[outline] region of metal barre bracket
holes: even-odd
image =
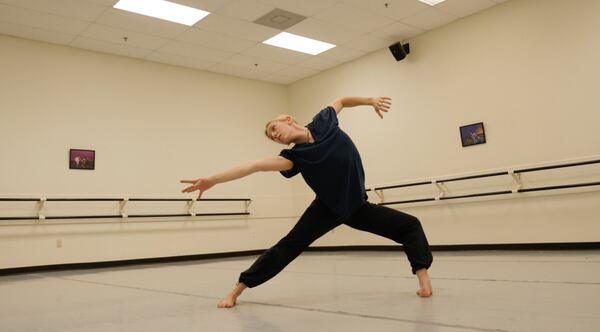
[[[444,187],[444,183],[442,182],[438,182],[437,180],[433,180],[432,183],[433,184],[436,186],[439,191],[438,197],[437,195],[434,200],[438,201],[445,196],[446,192]]]
[[[128,197],[124,197],[119,203],[120,207],[120,214],[123,219],[127,219],[128,217],[128,215],[126,209],[126,205],[129,200],[129,198]]]
[[[380,201],[379,203],[384,203],[385,201],[384,193],[382,189],[378,189],[374,188],[371,190],[379,197]]]
[[[188,208],[188,215],[189,213],[191,217],[195,217],[196,215],[195,211],[194,213],[193,210],[193,206],[197,199],[193,198],[189,201],[187,202]]]
[[[249,207],[252,201],[250,200],[246,201],[244,201],[245,209],[245,213],[249,213]]]
[[[44,208],[45,206],[45,202],[48,200],[44,197],[41,197],[39,200],[38,213],[38,221],[42,221],[46,219],[44,214],[43,213]]]
[[[514,170],[509,170],[508,172],[512,177],[515,183],[515,187],[511,189],[512,193],[518,193],[522,186],[521,177],[521,173],[515,173]]]

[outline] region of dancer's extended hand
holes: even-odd
[[[387,97],[372,97],[372,105],[374,109],[380,118],[383,118],[382,112],[388,112],[391,105],[391,98]]]
[[[215,185],[216,183],[207,178],[198,178],[200,179],[188,180],[181,180],[180,183],[185,183],[192,184],[192,185],[182,190],[183,193],[193,192],[198,190],[199,191],[198,198],[196,199],[200,199],[204,191],[208,190],[209,189]]]

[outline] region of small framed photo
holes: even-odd
[[[92,150],[70,149],[69,154],[69,168],[71,169],[94,170],[95,166],[95,152],[96,151]]]
[[[485,131],[484,130],[483,122],[462,126],[460,128],[460,132],[462,144],[463,147],[480,144],[486,143]]]

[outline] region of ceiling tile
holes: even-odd
[[[363,35],[363,36],[355,39],[343,45],[344,46],[354,49],[367,52],[372,52],[381,49],[386,48],[394,42],[396,41],[392,39],[387,39],[381,38],[377,36],[371,35]]]
[[[206,61],[195,58],[177,55],[158,52],[154,52],[145,57],[146,60],[174,65],[178,66],[189,67],[197,69],[203,70],[216,64],[215,62]]]
[[[80,1],[93,3],[101,5],[107,7],[111,7],[119,1],[117,0],[80,0]]]
[[[207,70],[213,72],[239,77],[258,80],[269,74],[255,69],[240,67],[228,64],[218,64],[208,68]]]
[[[216,49],[237,53],[248,49],[257,44],[257,41],[250,41],[215,32],[211,32],[193,27],[186,31],[176,38],[176,40],[205,46]]]
[[[312,56],[310,55],[285,49],[268,45],[263,44],[259,44],[241,53],[243,55],[249,55],[258,57],[277,62],[288,64],[294,64],[302,61]]]
[[[277,74],[269,74],[269,75],[262,78],[261,79],[261,80],[279,84],[282,84],[286,85],[294,82],[298,79],[291,77],[285,76]]]
[[[320,72],[320,70],[298,66],[299,65],[291,65],[279,71],[275,72],[275,74],[291,77],[298,79],[311,76],[316,74]]]
[[[331,7],[336,4],[339,0],[257,0],[263,3],[271,5],[277,8],[283,9],[289,11],[305,16],[312,16],[325,10]]]
[[[472,14],[483,10],[498,4],[490,0],[448,0],[435,6],[435,8],[458,17],[465,17]]]
[[[177,3],[213,13],[213,12],[217,11],[227,5],[232,0],[167,0],[172,2]]]
[[[234,0],[214,13],[233,18],[235,18],[251,22],[257,19],[267,13],[276,8],[273,5],[265,4],[255,0]]]
[[[259,41],[261,42],[275,35],[280,32],[279,30],[252,23],[241,20],[230,18],[216,14],[211,14],[194,26],[200,29],[222,33],[228,35],[253,41]]]
[[[154,50],[167,43],[169,39],[144,34],[123,29],[110,27],[98,24],[92,24],[80,35],[93,39],[136,47]],[[124,37],[128,38],[125,41]]]
[[[286,30],[287,32],[323,41],[337,45],[345,43],[358,36],[363,35],[360,31],[349,29],[348,28],[313,18],[308,18]]]
[[[113,54],[137,58],[141,58],[148,55],[152,51],[145,49],[137,48],[120,44],[113,43],[91,39],[86,37],[78,37],[69,45],[74,47],[86,49],[104,53]]]
[[[366,54],[366,52],[352,49],[344,46],[339,46],[334,48],[320,54],[318,56],[326,59],[341,62],[346,62],[360,57]]]
[[[34,28],[7,22],[0,22],[0,30],[3,34],[29,39],[52,43],[58,44],[65,45],[69,44],[75,37],[75,35],[58,32],[49,31],[45,29]]]
[[[83,31],[89,24],[88,22],[41,12],[0,4],[0,21],[10,23],[53,31],[76,35]]]
[[[106,9],[106,7],[93,3],[76,0],[54,0],[50,1],[44,0],[1,0],[0,2],[6,4],[17,7],[29,9],[45,13],[48,13],[80,20],[91,22],[98,18]]]
[[[308,59],[304,61],[298,63],[298,65],[302,65],[301,66],[319,70],[321,71],[324,70],[331,68],[342,62],[340,61],[336,61],[317,56]]]
[[[443,12],[435,8],[432,7],[415,15],[402,20],[402,22],[421,29],[426,30],[430,30],[446,24],[451,22],[457,19],[458,17]]]
[[[142,15],[128,12],[118,9],[110,8],[95,22],[105,25],[135,31],[142,33],[168,38],[174,38],[189,28],[188,26]]]
[[[391,25],[385,27],[381,29],[375,31],[369,35],[376,37],[382,38],[387,40],[398,41],[404,40],[412,37],[424,32],[424,30],[402,23],[398,22]]]
[[[159,49],[158,51],[162,53],[172,54],[195,58],[206,61],[213,62],[221,62],[227,58],[233,55],[234,53],[218,50],[213,49],[203,46],[187,43],[175,41],[170,41]]]
[[[347,4],[360,9],[369,11],[369,12],[391,18],[395,20],[399,20],[416,14],[430,7],[430,6],[419,1],[415,0],[376,0],[372,1],[356,0],[342,0],[343,3]],[[387,7],[384,5],[387,4]]]
[[[313,17],[324,21],[333,22],[346,28],[363,32],[368,32],[394,23],[393,20],[384,16],[370,13],[355,7],[340,3],[326,10],[324,10]]]
[[[248,69],[257,70],[267,73],[275,72],[281,70],[285,68],[289,65],[252,56],[246,55],[239,55],[239,54],[228,58],[221,63],[223,64],[227,64]]]

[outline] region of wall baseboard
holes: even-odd
[[[155,264],[188,261],[229,258],[259,255],[265,250],[250,250],[244,251],[167,257],[135,259],[129,260],[61,264],[21,267],[0,269],[0,276],[8,275],[45,272],[72,270],[91,269],[106,268],[146,264]],[[539,251],[554,250],[585,250],[600,249],[600,242],[578,242],[574,243],[527,243],[505,244],[472,244],[450,245],[431,245],[432,251],[474,251],[497,250],[517,250],[521,251],[526,250],[535,250]],[[368,251],[403,251],[402,246],[394,245],[355,245],[353,246],[320,246],[307,248],[307,251],[312,252]]]

